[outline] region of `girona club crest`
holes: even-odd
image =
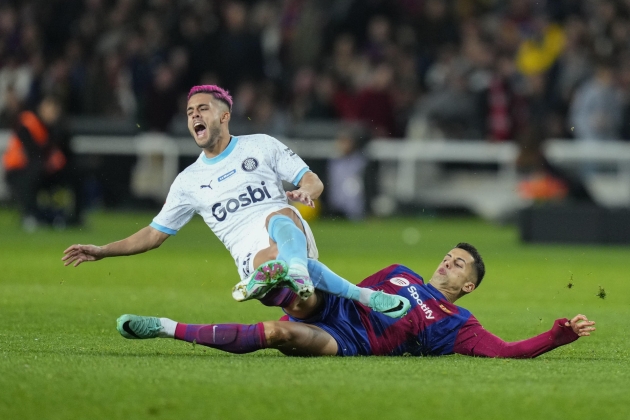
[[[242,163],[242,169],[247,172],[251,172],[255,170],[258,166],[258,161],[254,158],[246,158]]]

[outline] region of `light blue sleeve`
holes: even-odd
[[[266,136],[273,150],[274,160],[274,170],[282,180],[297,185],[305,173],[309,171],[308,165],[294,152],[288,147],[276,139],[270,136]]]
[[[171,186],[165,204],[157,216],[153,220],[150,226],[162,232],[172,235],[176,234],[179,229],[189,222],[195,213],[195,209],[192,207],[190,198],[182,186],[182,180],[179,175]]]

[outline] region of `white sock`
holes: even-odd
[[[305,266],[301,264],[294,264],[289,266],[288,273],[289,275],[294,274],[296,274],[302,276],[309,276],[308,268]]]
[[[176,327],[178,323],[177,322],[167,318],[159,318],[161,323],[162,328],[161,329],[158,335],[158,337],[163,338],[174,338],[175,334]]]
[[[343,297],[356,301],[357,301],[364,305],[369,306],[370,297],[375,291],[370,289],[357,286],[353,284],[348,283],[348,289],[346,293],[341,293],[337,295]],[[344,280],[346,283],[348,282]]]
[[[370,299],[370,297],[375,291],[371,289],[365,288],[359,288],[359,302],[363,304],[364,305],[368,306]]]

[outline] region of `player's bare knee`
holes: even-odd
[[[280,215],[290,216],[292,215],[285,213],[287,212],[282,210],[289,210],[287,209],[282,209],[271,213],[267,215],[265,223],[265,224],[268,229],[270,221],[272,217]]]
[[[268,261],[277,259],[278,254],[278,250],[277,246],[274,242],[273,244],[257,253],[254,258],[254,267],[257,267],[264,263]]]
[[[315,289],[315,293],[305,300],[302,300],[298,298],[294,299],[292,303],[288,306],[284,308],[285,312],[294,318],[303,319],[309,318],[313,314],[323,305],[324,301],[321,291]]]
[[[284,208],[279,210],[278,210],[267,215],[265,225],[268,230],[269,226],[269,223],[272,217],[279,215],[288,217],[295,223],[297,227],[304,231],[304,229],[301,221],[294,211],[288,208]]]
[[[267,341],[268,345],[281,345],[293,341],[294,335],[291,330],[286,324],[286,322],[270,321],[272,322],[263,322],[264,327],[265,337]]]

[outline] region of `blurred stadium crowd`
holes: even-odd
[[[245,1],[137,0],[20,0],[0,2],[0,124],[7,128],[21,109],[37,104],[49,92],[61,98],[68,115],[126,118],[137,121],[144,130],[168,132],[174,115],[184,115],[185,94],[193,84],[217,83],[229,89],[235,97],[234,120],[247,119],[256,131],[282,136],[290,124],[305,120],[362,121],[376,137],[485,139],[495,141],[532,138],[571,137],[595,139],[630,138],[630,128],[624,123],[630,111],[630,0],[253,0]]]

